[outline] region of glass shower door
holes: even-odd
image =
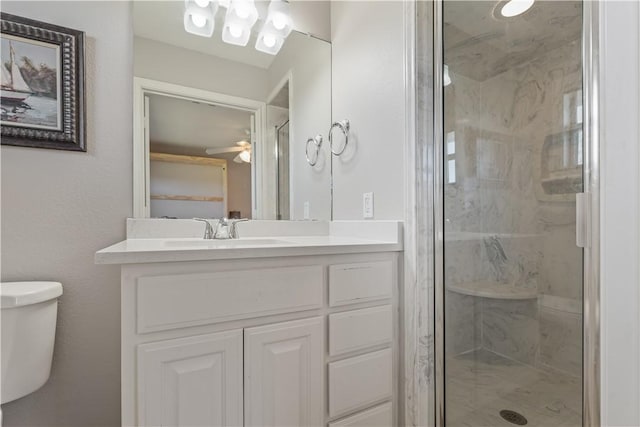
[[[576,194],[583,191],[582,1],[466,1],[444,0],[442,4],[443,36],[443,156],[444,284],[444,402],[446,426],[582,426],[582,346],[583,252],[576,244]]]

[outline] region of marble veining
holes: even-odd
[[[414,167],[414,185],[415,209],[411,211],[409,218],[415,231],[415,255],[414,278],[410,273],[405,290],[409,295],[405,299],[407,338],[405,345],[405,358],[407,365],[405,372],[405,424],[412,426],[424,426],[432,424],[435,398],[433,391],[435,378],[434,337],[434,256],[434,202],[433,187],[434,183],[433,156],[434,143],[433,136],[433,69],[433,50],[423,47],[432,45],[433,37],[432,27],[428,23],[433,22],[433,9],[430,2],[415,2],[416,25],[415,76],[415,114],[422,119],[416,120],[415,143],[411,150],[415,154]]]
[[[524,414],[532,426],[581,426],[581,351],[582,251],[575,246],[575,192],[580,189],[575,178],[576,165],[565,161],[568,152],[575,158],[575,147],[564,150],[563,132],[581,127],[577,119],[582,75],[580,43],[581,25],[580,2],[542,2],[518,19],[518,25],[510,25],[492,16],[493,1],[448,1],[444,3],[444,61],[448,66],[452,84],[444,88],[444,135],[455,144],[453,150],[443,144],[445,162],[455,162],[455,176],[444,175],[444,238],[446,385],[447,426],[510,426],[498,415],[499,409],[514,409]],[[433,128],[432,55],[432,11],[427,2],[417,2],[416,97],[416,206],[417,256],[414,322],[419,338],[409,358],[417,377],[407,391],[412,400],[407,415],[407,425],[428,425],[433,418],[434,338],[433,245],[433,150]],[[508,299],[503,296],[525,290],[528,299]],[[489,289],[496,289],[495,295],[484,294]]]
[[[575,192],[581,191],[581,111],[580,2],[536,3],[530,14],[523,15],[513,27],[489,15],[495,2],[444,2],[444,61],[447,65],[452,83],[444,88],[445,164],[456,166],[445,174],[444,197],[445,235],[444,271],[445,289],[446,404],[448,425],[493,426],[510,425],[499,417],[500,409],[512,409],[525,414],[533,426],[580,425],[581,406],[582,316],[572,307],[582,301],[582,250],[575,245]]]
[[[577,427],[582,425],[581,392],[581,382],[579,378],[559,372],[540,370],[507,358],[486,350],[477,350],[446,359],[447,387],[446,423],[448,427],[479,426],[503,427],[514,426],[498,416],[501,409],[515,410],[525,416],[532,427],[571,426]]]

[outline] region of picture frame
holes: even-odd
[[[2,145],[6,145],[86,152],[85,72],[84,67],[84,32],[5,13],[0,13],[0,32],[2,45],[0,67],[2,74],[0,105],[1,109],[0,125]]]

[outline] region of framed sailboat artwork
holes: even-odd
[[[7,14],[1,12],[0,23],[1,34],[0,63],[1,81],[0,112],[1,144],[6,145],[79,151],[86,151],[85,127],[86,121],[84,83],[84,32]]]

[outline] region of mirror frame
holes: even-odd
[[[261,177],[264,172],[263,164],[264,154],[262,144],[266,135],[266,102],[208,91],[145,78],[134,77],[133,82],[133,218],[150,218],[150,149],[145,136],[146,123],[145,108],[145,96],[151,94],[166,96],[192,101],[200,101],[210,104],[248,111],[255,115],[255,123],[251,170],[251,183],[252,218],[257,219],[263,216],[263,209],[265,205],[263,187],[266,181]]]

